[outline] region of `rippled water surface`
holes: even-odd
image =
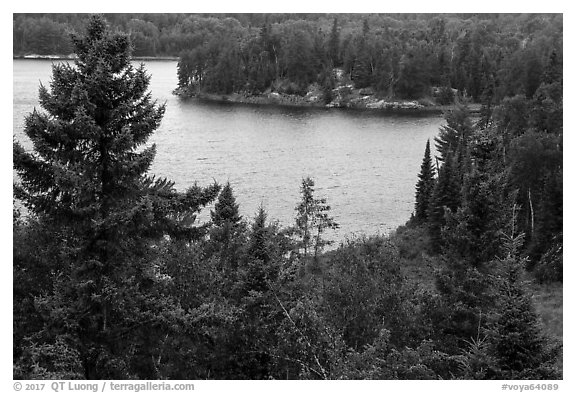
[[[196,182],[204,186],[215,180],[232,184],[243,215],[251,219],[261,202],[271,217],[284,225],[293,224],[301,179],[309,175],[315,179],[317,195],[325,198],[332,207],[332,213],[341,227],[336,235],[339,240],[353,234],[385,233],[406,222],[413,210],[415,185],[427,139],[435,137],[444,121],[441,116],[419,117],[379,115],[371,113],[334,110],[287,109],[274,107],[203,103],[192,100],[181,100],[170,93],[177,85],[176,61],[150,61],[145,64],[152,77],[150,89],[157,100],[168,104],[162,124],[150,141],[157,144],[157,155],[150,172],[174,180],[178,189],[184,189]],[[22,133],[24,116],[38,106],[38,87],[40,82],[49,85],[51,73],[51,60],[13,60],[14,95],[13,99],[14,135],[29,148],[30,144]]]

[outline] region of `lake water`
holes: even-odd
[[[151,170],[153,174],[170,178],[181,191],[196,182],[202,185],[230,181],[244,216],[252,219],[259,205],[263,204],[270,218],[277,220],[283,225],[294,224],[296,206],[299,200],[299,188],[303,177],[310,176],[316,181],[316,196],[326,198],[340,227],[333,239],[341,240],[352,235],[387,233],[408,220],[414,208],[414,190],[426,142],[438,134],[439,127],[445,123],[441,116],[414,117],[339,110],[308,109],[205,103],[194,100],[182,100],[170,94],[177,85],[176,61],[148,61],[145,66],[152,77],[150,89],[154,98],[167,104],[166,113],[161,126],[149,141],[157,144],[157,155]],[[29,149],[31,144],[22,132],[24,116],[38,106],[38,88],[40,81],[48,87],[51,75],[51,60],[13,60],[13,106],[14,136]]]

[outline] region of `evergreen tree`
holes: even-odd
[[[532,49],[526,53],[525,58],[524,73],[524,77],[523,86],[525,94],[528,99],[532,98],[534,94],[540,85],[542,79],[543,73],[542,66],[538,54]]]
[[[306,257],[311,243],[312,229],[315,207],[315,203],[313,194],[314,190],[314,181],[310,178],[302,179],[301,190],[301,202],[296,208],[297,213],[296,222],[296,234],[301,238],[300,247],[304,249],[304,254]]]
[[[468,108],[460,104],[454,111],[449,112],[446,116],[447,125],[441,127],[439,134],[435,139],[436,146],[436,150],[440,155],[439,160],[444,162],[448,154],[459,159],[458,154],[460,152],[466,147],[472,134],[473,126]]]
[[[267,219],[267,214],[263,207],[260,206],[257,213],[251,228],[251,235],[249,245],[249,254],[255,258],[267,263],[271,259],[268,250],[268,229],[266,221]]]
[[[316,201],[315,225],[314,246],[314,259],[317,259],[319,254],[325,246],[333,243],[333,241],[327,240],[322,237],[322,234],[328,229],[336,230],[340,225],[329,215],[329,211],[332,210],[330,206],[326,204],[326,199],[322,198],[317,200]]]
[[[130,62],[130,43],[127,36],[110,33],[102,16],[93,16],[83,37],[73,36],[77,58],[74,66],[67,64],[54,65],[50,92],[42,85],[39,92],[40,104],[47,113],[35,111],[26,118],[24,131],[34,144],[34,153],[27,152],[17,141],[13,145],[13,161],[20,180],[15,186],[15,194],[38,220],[49,226],[61,245],[53,267],[54,275],[51,291],[35,299],[35,306],[43,320],[42,330],[30,337],[21,359],[33,359],[39,346],[69,353],[74,364],[81,364],[81,373],[87,379],[146,377],[154,376],[154,358],[157,354],[160,337],[150,332],[152,326],[162,326],[176,306],[162,292],[157,273],[161,266],[153,260],[155,252],[151,242],[167,235],[189,239],[200,234],[191,226],[199,209],[214,199],[218,190],[216,186],[206,189],[195,187],[182,194],[175,192],[172,183],[164,179],[156,180],[146,175],[155,154],[155,146],[141,148],[163,119],[164,106],[157,106],[146,91],[150,80],[143,66],[134,69]],[[49,371],[58,374],[67,362],[48,362]],[[35,370],[21,369],[23,376],[34,377]]]
[[[509,169],[511,186],[518,189],[519,202],[521,206],[518,225],[526,233],[528,241],[528,249],[531,259],[528,267],[532,268],[549,246],[552,238],[562,231],[562,162],[563,152],[561,135],[554,135],[537,132],[529,131],[512,141],[509,152]]]
[[[283,49],[284,55],[283,62],[286,74],[290,81],[295,83],[299,90],[293,93],[304,95],[308,85],[316,80],[317,74],[320,70],[317,68],[318,60],[315,55],[313,37],[308,31],[304,30],[295,29],[288,33],[287,41]]]
[[[430,233],[433,247],[436,251],[440,251],[442,244],[442,227],[446,224],[445,209],[449,209],[451,212],[455,212],[459,206],[460,202],[460,186],[458,182],[454,161],[451,154],[448,154],[443,165],[440,167],[436,184],[429,203],[428,212],[428,220]]]
[[[370,30],[369,22],[367,18],[364,18],[363,20],[362,31],[362,35],[365,39],[368,34]]]
[[[428,217],[428,207],[434,190],[435,180],[435,169],[431,159],[430,150],[430,142],[428,139],[426,146],[423,160],[421,166],[421,170],[418,176],[419,179],[416,185],[416,195],[415,216],[418,221],[425,222]]]
[[[414,48],[407,53],[401,56],[398,66],[398,79],[395,87],[397,95],[403,98],[412,99],[416,99],[427,94],[430,86],[430,61],[425,51],[421,48]]]
[[[331,103],[334,98],[333,90],[336,86],[336,82],[334,74],[332,67],[325,67],[323,71],[320,76],[322,95],[323,103],[327,104]]]
[[[443,234],[443,239],[448,249],[446,253],[467,262],[472,266],[479,267],[488,262],[500,254],[500,250],[502,229],[506,227],[509,221],[507,211],[517,193],[508,193],[504,176],[500,175],[491,176],[474,169],[466,175],[462,190],[461,205],[455,214],[450,214],[447,218],[447,224]]]
[[[563,129],[563,88],[561,82],[554,82],[550,84],[542,83],[533,96],[531,112],[529,114],[529,126],[538,131],[544,132],[557,135],[562,133]]]
[[[177,66],[178,84],[178,88],[192,90],[193,86],[195,88],[193,93],[196,93],[203,89],[204,85],[204,80],[207,73],[208,63],[208,52],[204,46],[198,46],[191,50],[187,50],[180,53],[180,59]]]
[[[296,232],[301,240],[299,245],[304,251],[304,255],[308,257],[311,247],[314,251],[314,257],[316,258],[319,251],[326,245],[332,242],[323,239],[322,236],[326,229],[338,229],[338,224],[327,214],[331,207],[326,204],[326,199],[322,198],[318,199],[314,198],[314,181],[308,177],[302,180],[301,191],[302,198],[300,203],[297,207],[296,228]]]
[[[269,289],[269,282],[273,283],[276,281],[283,258],[293,247],[291,239],[286,235],[285,231],[279,230],[279,226],[277,222],[268,223],[267,213],[262,206],[260,206],[254,219],[248,235],[246,260],[244,276],[247,277],[243,280],[250,283],[247,288],[263,291],[263,288]]]
[[[236,279],[237,271],[241,257],[240,253],[244,242],[245,226],[239,213],[239,206],[236,202],[232,187],[228,181],[220,193],[211,215],[213,226],[210,231],[210,241],[208,249],[208,253],[214,255],[218,258],[218,264],[224,273],[224,278],[222,282],[224,291],[230,290]]]
[[[494,77],[490,74],[484,78],[482,85],[484,86],[480,99],[482,105],[480,112],[480,119],[478,123],[481,128],[487,128],[491,124],[492,120],[492,116],[494,100],[495,82]]]
[[[504,245],[506,256],[500,260],[499,282],[500,290],[500,308],[499,316],[494,325],[491,340],[491,351],[502,371],[501,378],[508,379],[553,379],[558,378],[558,373],[554,366],[558,352],[558,348],[550,348],[550,344],[543,334],[530,298],[523,290],[524,285],[521,280],[521,273],[526,262],[525,258],[519,258],[518,253],[523,241],[523,234],[516,235],[512,232],[512,236],[507,236]]]
[[[263,207],[260,206],[249,231],[247,242],[247,252],[241,266],[238,283],[241,296],[251,296],[250,293],[255,291],[261,293],[270,290],[270,285],[275,283],[279,272],[279,263],[282,259],[282,255],[285,251],[281,249],[281,240],[277,232],[277,227],[273,224],[267,224],[267,214]]]
[[[554,173],[548,174],[543,181],[542,188],[542,195],[536,209],[537,218],[534,232],[529,249],[530,256],[537,260],[532,261],[528,264],[528,268],[531,268],[538,264],[539,260],[548,250],[556,245],[554,240],[556,236],[561,235],[563,230],[563,190],[562,169]]]
[[[560,60],[556,50],[553,50],[549,58],[548,63],[544,71],[543,76],[543,82],[547,84],[551,84],[557,82],[562,83],[563,76],[562,65],[562,61]]]
[[[341,65],[340,54],[339,47],[340,49],[340,32],[338,26],[338,19],[334,17],[333,25],[329,36],[328,47],[328,52],[331,62],[334,67]]]
[[[351,73],[351,78],[354,82],[355,88],[361,88],[370,87],[373,82],[373,60],[371,51],[365,37],[362,37],[359,46],[356,50],[356,57],[355,57]]]
[[[242,218],[239,213],[239,206],[236,202],[231,184],[228,181],[223,188],[219,195],[213,211],[211,213],[212,222],[217,226],[221,226],[228,224],[233,226],[237,225],[241,222]]]

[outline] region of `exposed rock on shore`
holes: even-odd
[[[418,100],[408,100],[392,99],[378,96],[372,88],[355,88],[353,83],[344,73],[342,69],[334,69],[335,88],[327,92],[316,83],[309,86],[306,91],[300,91],[300,95],[292,93],[296,89],[293,83],[281,79],[275,82],[273,86],[261,94],[240,93],[224,94],[215,94],[198,91],[198,86],[191,86],[187,88],[178,88],[173,93],[186,98],[193,97],[204,100],[250,104],[302,107],[360,109],[390,112],[405,112],[416,113],[420,112],[439,113],[451,109],[455,105],[437,105],[433,99],[429,98]],[[469,109],[473,112],[479,112],[479,105],[471,105]]]

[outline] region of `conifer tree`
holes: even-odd
[[[428,217],[428,207],[434,190],[435,180],[435,170],[430,153],[430,143],[428,139],[426,146],[423,160],[421,166],[421,170],[418,176],[419,179],[416,185],[416,197],[415,216],[418,221],[425,222]]]
[[[217,185],[204,190],[197,186],[182,194],[175,191],[171,181],[146,176],[155,154],[155,145],[145,147],[146,141],[159,125],[164,113],[164,105],[158,106],[147,91],[150,78],[143,67],[134,68],[130,62],[130,43],[127,36],[111,33],[103,17],[95,16],[90,19],[85,36],[72,36],[77,58],[74,65],[54,64],[51,91],[41,85],[39,94],[40,104],[45,112],[35,111],[26,117],[24,133],[33,141],[34,152],[28,152],[16,141],[13,146],[13,163],[19,178],[14,187],[15,194],[32,214],[53,230],[54,236],[59,236],[60,250],[55,266],[52,292],[36,299],[36,306],[43,318],[44,326],[35,336],[24,356],[33,356],[35,347],[42,345],[59,350],[63,347],[77,358],[73,363],[81,365],[82,376],[88,379],[150,377],[159,337],[146,330],[169,319],[164,314],[173,309],[170,299],[163,297],[155,284],[159,267],[153,260],[154,249],[151,242],[169,235],[190,239],[200,234],[191,224],[200,208],[213,200],[218,190]],[[67,371],[58,369],[62,363],[53,362],[48,364],[54,374]],[[33,368],[29,375],[23,370],[24,376],[34,376]]]
[[[270,256],[267,249],[268,231],[266,220],[267,220],[267,214],[263,207],[260,206],[257,213],[251,228],[251,234],[249,246],[249,254],[258,259],[264,262],[269,262]]]
[[[363,37],[366,37],[368,34],[370,30],[369,22],[367,18],[363,19],[362,33]]]
[[[328,47],[328,51],[329,57],[333,66],[339,66],[341,63],[339,52],[340,40],[340,33],[338,25],[338,19],[334,17],[333,25],[329,36]]]
[[[451,154],[448,154],[443,165],[439,168],[438,178],[436,182],[428,208],[428,215],[429,229],[434,248],[437,252],[441,249],[442,243],[441,231],[446,222],[445,215],[445,208],[455,213],[460,203],[460,190],[454,166],[454,160]]]
[[[273,238],[273,228],[267,224],[267,216],[266,212],[262,206],[260,206],[252,224],[248,241],[248,253],[245,264],[243,278],[245,290],[259,291],[263,292],[268,289],[269,285],[267,281],[275,278],[274,270],[275,270],[273,258],[274,254],[273,247],[274,247]]]
[[[525,95],[528,99],[532,98],[534,94],[540,85],[543,75],[543,68],[538,55],[534,50],[529,50],[525,55],[525,59],[523,81],[523,87]]]
[[[222,226],[226,224],[235,225],[239,224],[242,218],[239,213],[239,206],[236,202],[231,184],[228,181],[220,193],[214,209],[211,213],[212,222],[217,226]]]
[[[326,229],[338,229],[338,224],[328,214],[330,207],[326,202],[325,198],[316,199],[314,196],[314,181],[309,177],[302,180],[301,191],[302,199],[300,203],[297,207],[296,228],[296,234],[301,238],[300,246],[304,251],[304,255],[307,257],[312,247],[314,251],[314,257],[316,258],[320,250],[326,245],[332,243],[322,238],[322,235]]]
[[[485,76],[482,84],[484,87],[480,99],[481,103],[480,116],[480,120],[478,124],[483,128],[487,128],[492,122],[492,116],[494,101],[495,82],[494,78],[491,74],[487,74],[489,75]]]
[[[278,275],[283,257],[292,247],[292,240],[286,236],[286,232],[280,229],[278,222],[268,222],[268,216],[263,206],[259,206],[250,229],[247,243],[248,247],[247,254],[246,273],[250,278],[246,280],[252,283],[253,289],[262,290],[269,287],[269,282],[274,282]]]
[[[66,63],[54,65],[50,92],[45,86],[40,86],[40,105],[46,112],[34,111],[25,120],[25,132],[34,144],[35,153],[26,152],[18,142],[14,143],[14,167],[21,181],[15,185],[15,195],[34,213],[59,223],[74,226],[76,231],[83,230],[99,239],[114,239],[117,234],[136,229],[149,233],[178,227],[176,218],[183,219],[182,212],[209,203],[218,189],[203,190],[195,186],[182,196],[176,193],[171,182],[146,175],[155,155],[155,145],[141,148],[159,125],[164,113],[164,105],[158,106],[147,90],[150,78],[142,65],[135,69],[130,62],[130,43],[127,36],[110,34],[103,18],[96,16],[91,19],[85,37],[73,37],[78,57],[74,67]]]
[[[439,134],[435,139],[436,145],[436,150],[439,154],[439,160],[444,162],[448,154],[451,153],[453,157],[464,147],[467,146],[472,133],[473,128],[468,108],[461,105],[455,110],[447,114],[446,117],[447,125],[441,127]]]
[[[511,236],[506,235],[504,244],[505,256],[500,262],[499,281],[501,302],[499,315],[494,325],[491,340],[491,351],[501,369],[501,379],[558,379],[558,372],[554,366],[558,352],[558,348],[553,348],[543,334],[530,297],[524,291],[520,275],[527,260],[518,256],[519,249],[523,242],[524,234],[516,235],[512,232]]]
[[[544,71],[543,80],[544,83],[551,84],[557,82],[562,82],[563,76],[562,65],[562,61],[560,60],[556,50],[553,50],[549,57],[548,62]]]
[[[562,171],[561,169],[554,173],[549,174],[542,180],[542,195],[536,209],[537,218],[529,250],[530,256],[535,259],[528,264],[529,269],[533,268],[539,261],[538,261],[550,248],[555,246],[554,238],[559,234],[561,234],[563,229],[563,198]]]
[[[148,170],[155,153],[155,146],[150,146],[138,154],[134,150],[143,144],[158,126],[164,112],[164,107],[155,107],[149,95],[144,95],[149,79],[142,67],[135,71],[129,62],[129,40],[125,36],[110,37],[106,30],[105,22],[97,17],[91,21],[86,38],[74,38],[77,53],[76,68],[66,63],[53,66],[52,92],[40,86],[40,104],[47,113],[35,111],[26,118],[25,132],[34,144],[36,154],[26,153],[19,143],[14,143],[14,165],[23,183],[16,186],[16,195],[24,201],[29,209],[38,214],[45,214],[51,217],[83,221],[87,218],[105,218],[111,214],[114,202],[121,199],[131,202],[132,196],[140,190],[140,177]]]
[[[212,240],[223,245],[228,245],[235,236],[240,228],[242,219],[239,213],[239,206],[236,202],[232,187],[228,181],[223,188],[219,195],[213,211],[211,211],[211,216],[214,227],[211,233]]]
[[[243,235],[245,227],[239,212],[239,206],[236,201],[231,184],[227,182],[220,193],[211,214],[213,226],[210,232],[210,249],[219,256],[221,267],[225,270],[228,277],[234,281],[235,271],[238,266],[239,252],[242,242],[239,236]]]
[[[355,88],[363,88],[371,86],[373,79],[373,60],[371,50],[364,36],[360,40],[355,57],[351,74],[351,78],[354,82]]]

